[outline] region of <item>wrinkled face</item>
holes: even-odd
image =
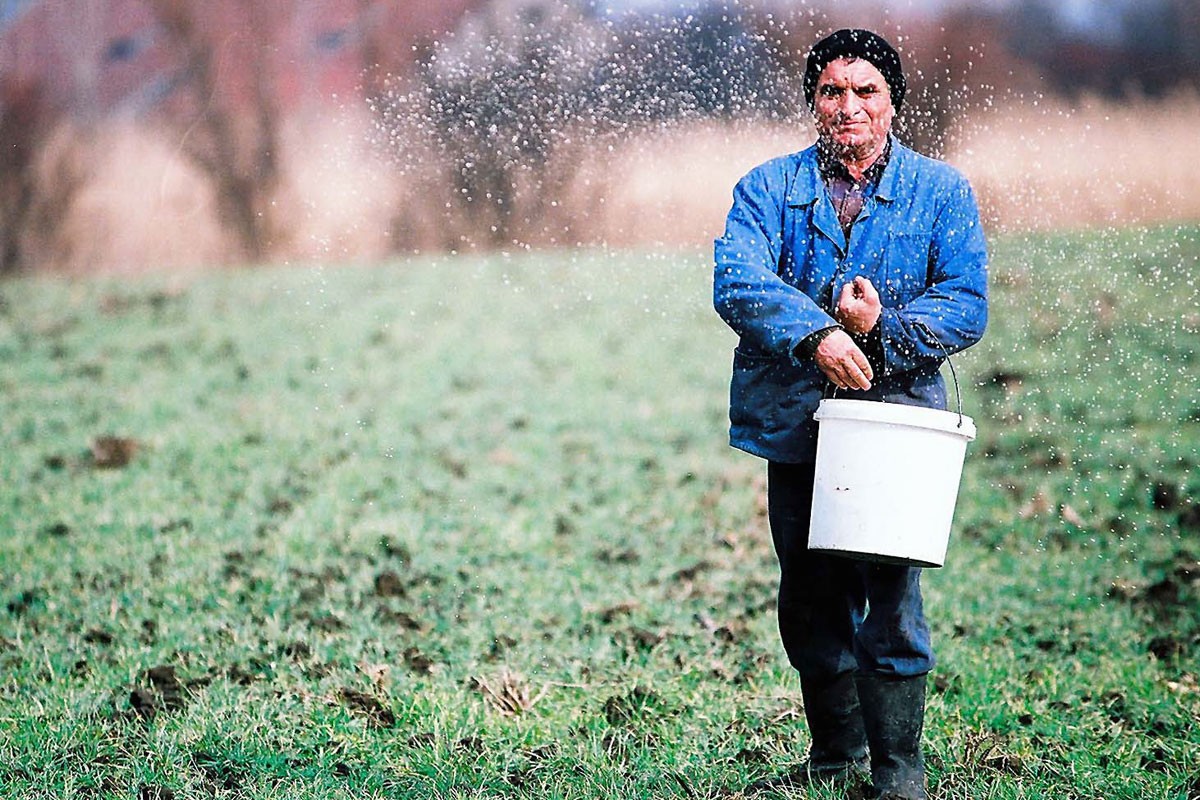
[[[814,112],[818,134],[839,157],[852,160],[862,160],[877,155],[882,151],[895,114],[889,87],[882,73],[868,60],[841,58],[828,63],[818,78],[814,100]]]

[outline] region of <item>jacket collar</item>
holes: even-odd
[[[811,205],[824,195],[825,187],[819,166],[817,146],[815,143],[798,154],[799,160],[793,182],[787,196],[787,204],[791,206],[802,206]],[[912,151],[902,145],[893,135],[889,133],[891,150],[889,161],[874,190],[874,197],[881,202],[892,202],[896,196],[901,174],[905,172]]]
[[[862,175],[861,179],[855,179],[842,162],[824,148],[818,146],[818,165],[824,179],[828,185],[830,180],[836,178],[860,185],[864,183],[875,186],[890,160],[892,141],[890,137],[885,142],[884,149],[866,171]]]
[[[891,145],[891,152],[889,161],[875,188],[875,196],[877,200],[890,203],[895,199],[901,172],[906,170],[912,152],[903,146],[893,135],[889,134]]]

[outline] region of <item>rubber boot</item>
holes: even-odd
[[[869,767],[866,736],[854,677],[851,672],[828,680],[801,679],[801,689],[806,717],[812,741],[808,757],[803,763],[786,773],[754,782],[747,788],[751,797],[762,791],[780,792],[812,785],[829,783],[848,784],[860,790],[868,779]]]
[[[810,780],[835,779],[865,773],[868,766],[867,753],[867,738],[864,727],[864,721],[855,679],[852,673],[846,673],[829,680],[800,679],[805,715],[812,741],[808,758],[802,768]]]
[[[923,800],[927,797],[921,744],[926,690],[926,676],[902,677],[859,675],[856,681],[870,753],[872,783],[876,797],[891,800]]]

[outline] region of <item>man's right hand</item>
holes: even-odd
[[[873,371],[865,355],[853,340],[845,331],[837,330],[824,338],[818,346],[814,355],[814,359],[818,367],[835,386],[844,389],[870,390]]]
[[[834,316],[844,329],[853,334],[865,334],[871,331],[878,323],[882,308],[881,299],[873,284],[866,277],[860,276],[843,287]]]

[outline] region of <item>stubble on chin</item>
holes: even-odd
[[[820,138],[820,145],[826,153],[840,160],[847,160],[858,161],[870,156],[879,144],[873,141],[857,142],[839,142],[833,136],[823,135]]]

